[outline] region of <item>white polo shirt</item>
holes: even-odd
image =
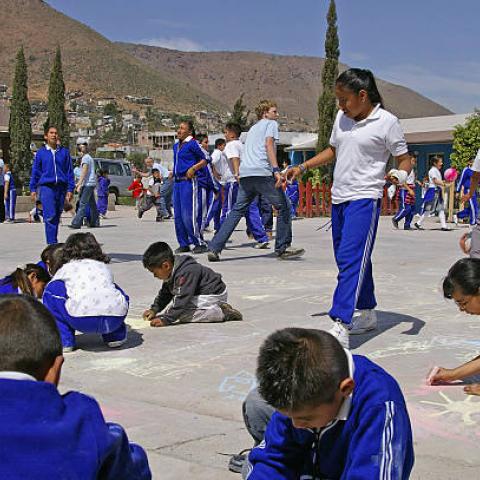
[[[434,179],[440,181],[442,181],[442,175],[440,171],[436,166],[432,166],[430,169],[428,174],[429,178],[429,184],[430,188],[434,187],[438,187],[438,186],[434,181]]]
[[[243,158],[244,152],[244,146],[241,141],[237,139],[238,140],[232,140],[227,143],[224,152],[226,156],[228,161],[228,165],[232,173],[234,172],[233,163],[232,158],[240,158],[240,165],[242,165]]]
[[[480,172],[480,149],[479,149],[473,163],[472,170],[476,172]]]
[[[337,114],[331,134],[330,143],[336,150],[336,160],[332,190],[332,203],[337,204],[358,199],[375,199],[382,198],[385,181],[385,169],[390,155],[399,156],[408,152],[407,144],[398,119],[392,114],[382,109],[378,103],[367,118],[358,122],[348,117],[340,109]]]

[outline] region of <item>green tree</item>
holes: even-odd
[[[117,117],[118,113],[119,113],[118,110],[117,106],[113,103],[108,103],[104,108],[104,115],[108,116]]]
[[[249,129],[248,118],[251,111],[246,111],[247,107],[243,102],[244,97],[244,93],[242,93],[235,103],[233,107],[233,113],[232,111],[231,121],[240,125],[242,131],[246,131]]]
[[[468,117],[464,125],[456,125],[453,136],[453,149],[454,153],[451,154],[452,165],[458,169],[462,169],[470,163],[475,157],[480,147],[480,110],[475,110],[475,112],[472,116]]]
[[[322,72],[322,85],[323,89],[318,101],[318,137],[316,149],[319,152],[327,148],[337,109],[334,91],[336,79],[338,75],[339,41],[337,27],[337,18],[335,0],[331,0],[327,15],[327,24],[328,24],[325,41],[325,60]],[[317,182],[326,174],[325,169],[321,169],[313,174]],[[329,175],[332,169],[328,169]]]
[[[57,49],[50,77],[48,96],[48,117],[44,127],[53,126],[57,127],[60,139],[63,146],[69,148],[70,139],[69,136],[70,132],[65,110],[65,87],[62,68],[61,51],[59,46]]]
[[[27,67],[24,54],[23,47],[20,47],[17,54],[9,121],[10,145],[10,155],[13,170],[17,179],[21,185],[25,184],[30,176],[32,161],[32,154],[30,148],[32,137],[32,131],[30,117],[31,113],[31,109],[28,97],[27,74]]]

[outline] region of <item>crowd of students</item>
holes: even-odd
[[[228,288],[219,274],[184,253],[208,253],[208,261],[218,261],[226,241],[243,216],[252,233],[261,232],[256,245],[268,244],[270,240],[260,214],[262,198],[277,210],[275,251],[280,259],[298,258],[305,250],[292,246],[292,205],[284,190],[307,170],[336,161],[332,191],[332,234],[338,277],[329,315],[333,323],[330,332],[290,327],[270,334],[261,346],[257,366],[258,387],[249,394],[243,405],[244,422],[255,443],[250,454],[233,456],[229,467],[250,480],[325,479],[409,479],[414,463],[414,444],[408,411],[400,386],[390,374],[364,356],[349,353],[349,336],[377,329],[376,302],[371,258],[377,230],[388,158],[393,154],[399,167],[389,177],[406,186],[414,164],[397,118],[385,110],[371,71],[351,68],[338,77],[335,90],[339,107],[328,148],[304,163],[281,171],[275,153],[277,105],[269,101],[261,102],[257,110],[258,121],[250,130],[244,146],[239,140],[240,132],[236,124],[228,124],[211,157],[205,137],[196,137],[191,122],[180,123],[172,172],[161,172],[151,161],[148,172],[139,173],[131,189],[138,199],[147,189],[161,219],[169,215],[165,185],[172,186],[176,236],[179,246],[174,252],[165,242],[154,242],[143,254],[143,266],[163,283],[157,296],[142,317],[153,327],[166,327],[177,322],[214,322],[241,321],[243,315],[228,303]],[[129,296],[114,280],[108,257],[92,233],[74,233],[61,245],[56,240],[59,213],[65,198],[75,187],[64,150],[56,144],[55,129],[48,129],[46,150],[35,159],[32,193],[41,185],[48,245],[41,255],[41,261],[20,267],[0,281],[0,396],[2,423],[0,430],[5,461],[0,464],[1,478],[43,478],[82,478],[151,479],[147,456],[141,447],[130,443],[122,427],[106,423],[95,401],[74,391],[61,396],[57,390],[64,353],[75,350],[75,331],[98,333],[109,348],[119,348],[127,342]],[[463,312],[480,315],[480,259],[462,259],[449,269],[443,283],[444,297],[453,299]],[[430,384],[456,381],[480,372],[479,359],[453,369],[438,367],[427,377]],[[87,188],[90,171],[87,164],[80,185],[83,195],[80,209],[92,200]],[[216,233],[209,245],[203,237],[209,219],[214,221]],[[480,394],[480,385],[466,386],[466,394]],[[468,194],[478,186],[478,177],[473,176]],[[146,190],[140,179],[150,177]]]

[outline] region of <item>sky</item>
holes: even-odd
[[[350,66],[371,69],[377,77],[411,88],[457,113],[466,113],[480,107],[480,0],[336,0],[340,43],[340,61]],[[190,0],[46,0],[52,7],[89,26],[111,40],[146,44],[188,51],[254,51],[293,55],[324,56],[325,21],[329,0],[205,0],[201,2]]]

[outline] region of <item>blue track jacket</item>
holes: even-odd
[[[53,384],[28,380],[0,379],[0,479],[5,480],[17,480],[21,479],[38,480],[150,480],[151,476],[147,458],[143,449],[137,445],[129,443],[125,431],[118,425],[105,422],[101,410],[94,399],[77,392],[71,392],[61,395]]]
[[[203,160],[209,161],[208,155],[205,155],[197,141],[194,138],[184,141],[182,146],[179,150],[180,142],[175,143],[173,147],[174,157],[174,166],[173,164],[174,177],[177,181],[180,179],[185,179],[187,170],[199,162]],[[207,188],[209,184],[209,173],[207,167],[203,167],[196,172],[196,176],[200,186]]]
[[[351,406],[346,420],[336,420],[320,431],[294,428],[289,418],[275,411],[267,427],[264,441],[249,454],[250,471],[247,480],[305,480],[309,479],[350,480],[405,480],[409,478],[414,462],[414,454],[410,421],[403,396],[397,382],[379,366],[362,356],[353,355],[355,388],[352,395]]]
[[[53,186],[60,185],[67,188],[67,191],[73,192],[75,185],[72,162],[69,151],[66,147],[57,147],[54,158],[52,151],[43,146],[38,150],[33,163],[32,172],[30,183],[30,192],[36,192],[38,187],[45,185]]]
[[[462,172],[460,178],[457,183],[456,193],[460,193],[462,186],[463,188],[465,193],[468,193],[470,189],[471,179],[473,174],[473,170],[469,167],[465,167]]]

